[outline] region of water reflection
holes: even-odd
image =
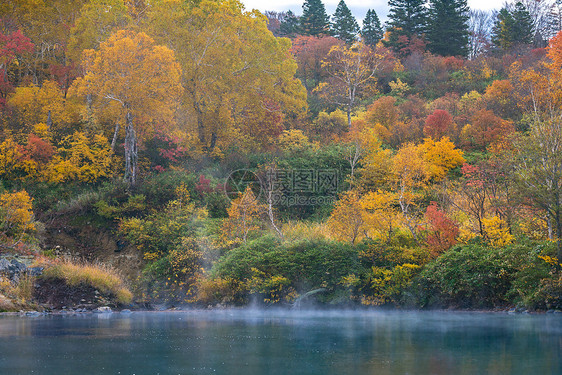
[[[0,316],[0,374],[212,374],[382,374],[562,374],[562,317],[553,315],[519,315],[468,313],[383,312],[373,311],[349,312],[336,311],[325,312],[224,310],[157,313],[28,317]]]

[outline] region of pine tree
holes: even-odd
[[[512,11],[512,15],[514,22],[512,33],[514,44],[532,44],[534,35],[533,28],[534,30],[532,18],[529,12],[525,6],[522,2],[518,1],[515,5],[515,9]]]
[[[379,18],[374,10],[369,9],[363,22],[363,27],[361,32],[362,38],[363,43],[372,47],[373,47],[381,40],[383,36],[383,32]]]
[[[511,35],[513,27],[514,20],[511,14],[507,8],[502,8],[496,16],[496,20],[492,29],[492,35],[491,39],[494,46],[500,49],[506,50],[512,47],[512,40]]]
[[[424,7],[426,0],[389,0],[389,10],[387,28],[390,32],[390,36],[389,40],[386,44],[394,49],[398,53],[403,55],[408,53],[409,45],[416,41],[422,41],[427,30],[427,9]]]
[[[300,20],[301,26],[301,33],[304,35],[316,36],[324,34],[330,35],[329,24],[330,26],[329,17],[326,12],[325,7],[321,0],[305,0],[303,7],[303,13]]]
[[[332,31],[333,36],[344,41],[348,44],[350,44],[354,42],[359,31],[359,27],[357,22],[349,9],[345,3],[344,0],[340,0],[333,16]]]
[[[414,35],[421,36],[426,32],[427,24],[427,11],[425,7],[425,0],[390,0],[388,3],[390,7],[388,17],[390,21],[388,23],[389,28],[396,30],[399,29],[400,33],[409,37]]]
[[[528,11],[522,3],[518,1],[515,5],[513,10],[511,11],[506,8],[503,8],[498,12],[494,26],[492,30],[492,42],[497,49],[508,50],[523,45],[528,45],[532,43],[533,39],[533,24],[532,19]]]
[[[299,33],[299,18],[290,10],[285,13],[283,20],[281,22],[279,31],[281,36],[288,37],[293,37]]]
[[[466,56],[468,51],[468,44],[469,30],[468,32],[469,9],[466,0],[431,0],[429,14],[429,20],[427,38],[429,45],[429,49],[432,53],[444,56]]]

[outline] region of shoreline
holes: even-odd
[[[127,315],[135,313],[160,313],[203,312],[224,312],[241,311],[265,313],[269,311],[272,312],[291,312],[296,313],[301,312],[306,314],[313,313],[332,313],[336,312],[353,313],[444,313],[458,314],[463,313],[488,314],[525,315],[562,315],[562,310],[529,310],[520,308],[500,309],[409,309],[370,307],[350,308],[294,308],[278,306],[256,307],[254,306],[206,308],[196,307],[177,307],[162,309],[112,309],[105,306],[100,310],[99,308],[94,310],[76,309],[78,310],[67,309],[48,311],[27,310],[7,312],[0,312],[0,317],[5,316],[33,317],[42,316],[61,316],[84,315],[99,315],[122,314]]]

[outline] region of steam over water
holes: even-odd
[[[478,313],[424,312],[338,311],[224,310],[147,313],[25,317],[0,316],[0,374],[70,374],[230,374],[379,374],[562,374],[562,316],[557,314],[539,315],[517,315]]]

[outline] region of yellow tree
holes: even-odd
[[[78,93],[93,96],[94,106],[98,111],[105,110],[108,104],[117,106],[116,112],[120,117],[115,119],[114,140],[119,132],[119,119],[125,119],[125,179],[131,185],[135,185],[137,174],[137,161],[138,139],[137,132],[147,134],[155,125],[162,126],[172,122],[175,109],[182,92],[181,81],[181,69],[175,58],[174,52],[165,46],[156,45],[153,39],[144,33],[121,30],[111,35],[107,41],[101,43],[98,51],[88,50],[84,51],[86,72],[85,77],[77,82]]]
[[[330,81],[321,83],[315,90],[330,101],[344,108],[347,115],[348,123],[348,127],[351,128],[351,115],[358,102],[362,93],[368,89],[375,90],[376,82],[376,73],[383,68],[383,63],[390,61],[390,53],[383,47],[376,47],[374,51],[369,47],[357,41],[352,46],[338,45],[333,46],[322,64],[322,66],[330,76]]]
[[[400,222],[399,217],[400,213],[396,211],[395,207],[396,203],[396,194],[380,190],[375,192],[369,192],[361,198],[361,205],[364,211],[363,216],[367,230],[368,237],[385,240],[389,243],[392,238],[394,232],[398,227]]]
[[[19,87],[15,90],[14,94],[9,97],[8,104],[14,108],[17,116],[23,125],[25,131],[29,131],[35,125],[41,123],[47,124],[49,130],[61,130],[65,129],[72,123],[78,121],[77,112],[73,107],[68,105],[63,93],[57,83],[53,81],[46,81],[40,86],[32,85]]]
[[[13,193],[4,193],[0,195],[0,242],[4,245],[12,246],[20,240],[24,234],[36,229],[34,221],[34,217],[32,209],[32,199],[25,190]]]
[[[560,56],[562,55],[562,40],[560,34],[551,41],[548,50],[548,57],[552,59],[550,63],[544,63],[536,69],[523,69],[519,63],[513,64],[510,76],[520,97],[519,102],[533,119],[533,123],[528,134],[515,141],[513,166],[516,190],[534,206],[546,212],[548,219],[555,223],[558,248],[558,260],[562,262],[562,120],[562,76]]]
[[[361,159],[362,168],[359,170],[361,177],[359,184],[364,189],[374,187],[379,188],[387,183],[391,167],[392,151],[382,148],[382,143],[378,137],[376,129],[368,128],[363,130],[357,129],[352,129],[351,134],[356,146],[355,153],[352,153],[349,159],[353,169],[354,163]]]
[[[62,141],[58,153],[49,164],[45,172],[45,178],[52,182],[61,182],[71,180],[76,180],[86,182],[93,182],[103,177],[110,176],[111,152],[107,138],[99,134],[89,138],[83,132],[75,132],[73,135],[65,137]]]
[[[94,49],[98,48],[101,42],[105,40],[114,32],[125,27],[132,21],[130,16],[126,13],[129,11],[122,0],[90,0],[80,9],[80,15],[74,24],[70,31],[70,36],[67,49],[67,56],[73,61],[79,62],[83,50],[88,49]]]
[[[336,238],[343,241],[349,241],[353,243],[364,237],[367,229],[363,213],[364,212],[359,193],[356,191],[352,190],[344,193],[336,203],[328,221],[328,226]]]
[[[448,171],[463,164],[465,160],[463,156],[463,152],[455,147],[448,137],[442,137],[439,141],[429,138],[424,139],[424,143],[419,146],[424,158],[428,165],[428,172],[429,176],[433,181],[438,182],[444,179]]]
[[[266,144],[263,140],[279,134],[283,114],[287,118],[297,116],[306,109],[306,92],[299,80],[294,77],[297,66],[290,52],[291,40],[284,38],[275,38],[267,28],[267,18],[257,11],[246,12],[239,0],[204,0],[200,1],[178,0],[155,1],[145,24],[158,42],[166,45],[175,51],[183,70],[182,82],[184,87],[183,108],[185,112],[185,122],[197,133],[201,147],[205,152],[214,153],[243,137],[250,138],[250,143]],[[247,129],[252,129],[251,134],[244,134]],[[279,116],[269,116],[273,113]]]
[[[259,203],[256,197],[249,186],[248,186],[244,192],[239,194],[241,195],[231,202],[231,206],[227,210],[229,216],[223,225],[223,233],[228,238],[241,238],[246,244],[249,233],[260,228],[260,217],[265,211],[265,207]]]
[[[7,137],[0,145],[0,176],[7,179],[22,179],[34,173],[38,165],[32,160],[26,157],[24,148],[16,142],[15,142],[13,138]]]
[[[421,191],[426,187],[430,177],[428,163],[424,157],[423,152],[420,147],[412,143],[408,143],[402,147],[392,159],[392,169],[393,183],[405,223],[415,240],[417,239],[418,221],[416,210]]]

